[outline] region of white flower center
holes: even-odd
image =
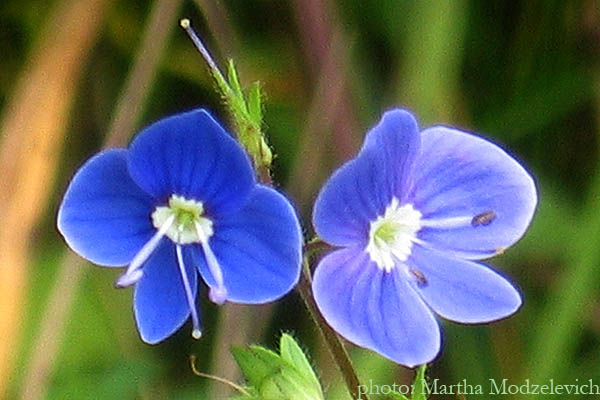
[[[407,204],[400,206],[397,198],[393,198],[391,202],[385,211],[384,215],[371,222],[369,236],[369,240],[366,250],[369,254],[372,261],[376,263],[379,268],[389,272],[395,267],[395,260],[401,261],[405,261],[411,253],[413,242],[417,241],[416,234],[422,228],[421,219],[422,215],[419,211],[415,210],[411,204]]]
[[[201,243],[205,241],[213,235],[213,225],[212,221],[204,216],[204,210],[203,203],[199,201],[185,199],[183,196],[172,195],[169,200],[169,205],[157,207],[152,215],[153,226],[159,229],[173,216],[173,222],[164,234],[177,244]]]

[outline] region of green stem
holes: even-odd
[[[312,294],[312,280],[307,253],[303,258],[302,273],[298,288],[300,294],[314,322],[319,328],[331,355],[338,367],[344,379],[346,385],[353,399],[357,400],[362,399],[369,400],[365,394],[359,394],[359,390],[360,382],[351,361],[350,357],[337,333],[328,325],[318,310],[316,303]]]

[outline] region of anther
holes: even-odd
[[[428,282],[423,273],[419,270],[415,268],[412,268],[408,271],[417,279],[419,286],[426,286]]]
[[[471,221],[471,225],[474,227],[481,226],[485,226],[490,224],[496,218],[496,214],[494,210],[489,210],[484,212],[473,217]]]

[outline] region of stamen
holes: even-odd
[[[167,218],[161,227],[134,257],[124,274],[119,277],[115,283],[115,287],[122,288],[127,287],[136,283],[143,275],[141,268],[156,248],[171,226],[174,222],[175,216],[173,215]]]
[[[421,271],[415,268],[411,268],[409,271],[410,273],[414,275],[418,282],[420,286],[424,286],[427,285],[427,280],[424,275]]]
[[[211,287],[209,291],[209,296],[210,300],[219,305],[221,305],[225,303],[227,296],[227,291],[220,266],[208,243],[208,235],[203,230],[201,225],[197,222],[195,223],[198,236],[201,240],[200,242],[202,246],[208,267],[215,281],[216,285],[215,287]]]
[[[489,210],[474,216],[462,216],[443,218],[421,219],[421,225],[422,227],[438,229],[447,229],[460,228],[468,226],[476,227],[489,225],[496,218],[496,214],[494,210]]]
[[[193,327],[192,336],[195,339],[199,339],[202,333],[200,327],[199,320],[196,308],[195,301],[183,261],[182,253],[180,245],[176,245],[176,251],[179,268],[183,283],[186,296],[190,310]]]
[[[472,219],[471,224],[474,227],[482,225],[488,225],[496,218],[496,214],[494,210],[489,210],[487,211],[477,215]]]

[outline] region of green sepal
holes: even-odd
[[[324,400],[320,384],[307,359],[301,349],[291,336],[284,334],[280,343],[281,355],[259,346],[251,346],[247,348],[232,348],[233,355],[248,382],[252,386],[251,396],[241,397],[245,399],[278,400]]]
[[[262,99],[261,84],[257,81],[252,84],[249,90],[248,97],[248,111],[250,116],[254,123],[258,125],[262,124],[263,117],[262,116]]]
[[[320,383],[310,363],[298,343],[288,334],[283,333],[281,337],[280,342],[280,353],[282,358],[291,364],[296,367],[297,371],[301,374],[316,387],[320,387]]]
[[[242,99],[244,98],[241,86],[239,82],[238,76],[233,60],[229,58],[227,66],[227,74],[228,80],[234,93],[238,98]]]

